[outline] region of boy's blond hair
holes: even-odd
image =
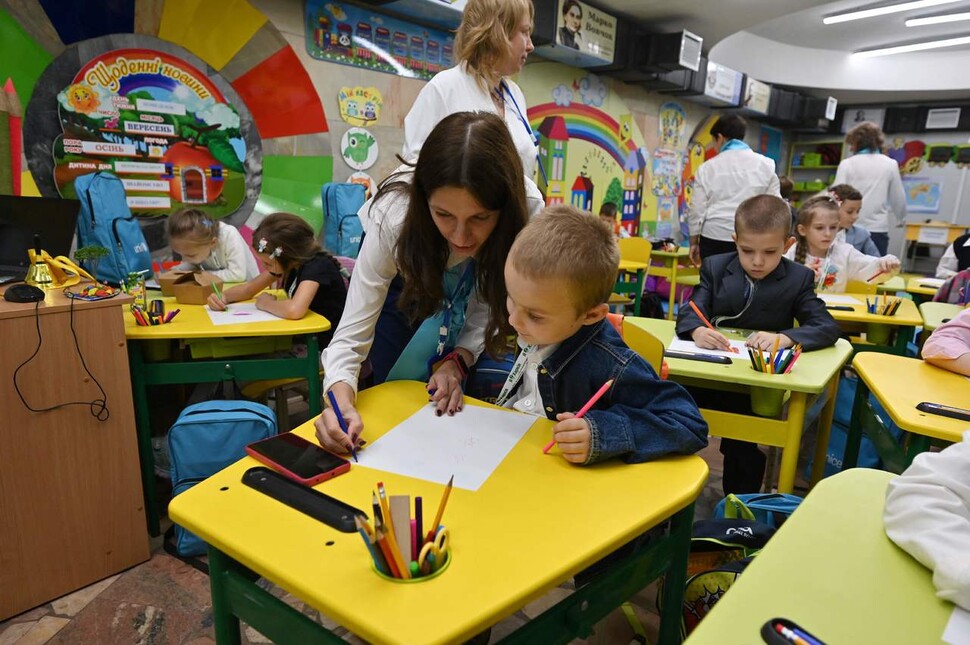
[[[608,300],[617,279],[619,259],[619,250],[611,228],[596,216],[570,206],[557,205],[546,208],[531,220],[516,238],[509,252],[508,260],[516,271],[528,279],[562,280],[568,285],[568,298],[579,315]]]

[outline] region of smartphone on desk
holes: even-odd
[[[248,454],[290,478],[307,486],[312,486],[347,472],[350,468],[350,462],[291,432],[286,432],[273,437],[249,444],[246,448]]]

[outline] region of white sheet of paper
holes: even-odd
[[[951,645],[970,645],[970,613],[955,605],[953,611],[944,631],[942,638],[943,641]]]
[[[145,285],[147,289],[153,289],[158,290],[161,288],[160,285],[156,279],[153,278],[146,280]]]
[[[939,289],[938,288],[942,286],[945,281],[944,279],[928,278],[921,278],[919,281],[920,286],[930,287]]]
[[[213,311],[206,305],[206,310],[213,325],[227,325],[281,320],[283,319],[270,313],[257,309],[255,303],[234,303],[228,306],[228,311]]]
[[[827,304],[836,304],[859,305],[864,304],[857,299],[851,296],[836,294],[818,294],[818,297],[823,300]]]
[[[435,416],[433,405],[427,404],[359,453],[358,465],[444,484],[454,475],[454,486],[473,491],[478,490],[535,421],[536,417],[516,412],[467,405],[454,416]]]
[[[677,351],[708,354],[708,355],[725,356],[731,358],[746,358],[748,357],[745,341],[741,340],[728,339],[732,348],[737,348],[737,352],[724,351],[700,348],[692,341],[675,338],[666,349]]]

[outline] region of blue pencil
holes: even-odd
[[[345,420],[342,414],[332,391],[328,390],[327,394],[330,402],[342,431],[349,437],[349,431]],[[358,462],[355,448],[353,446],[353,442],[351,439],[351,451],[354,461]]]
[[[378,557],[377,553],[365,529],[361,526],[359,518],[354,518],[357,520],[358,532],[361,536],[374,562],[377,569],[383,574],[390,575],[389,571],[384,564],[382,559]]]

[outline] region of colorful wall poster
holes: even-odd
[[[940,204],[943,189],[942,180],[924,177],[902,176],[903,187],[906,197],[907,211],[913,213],[938,213],[940,209]]]
[[[632,236],[652,232],[656,220],[643,218],[644,214],[655,212],[656,196],[644,190],[650,170],[649,153],[644,146],[644,139],[634,119],[623,118],[631,112],[622,99],[600,78],[582,70],[550,62],[527,65],[516,80],[527,96],[529,123],[539,137],[539,158],[546,173],[537,172],[536,181],[548,204],[567,203],[596,213],[605,201],[617,203],[621,224]]]
[[[431,79],[438,71],[452,66],[454,38],[448,31],[420,26],[374,12],[369,9],[327,0],[307,0],[305,11],[306,45],[308,54],[315,59],[413,78]]]
[[[923,140],[906,140],[902,137],[895,137],[887,146],[886,154],[898,163],[901,175],[915,175],[923,170],[925,163],[924,155],[926,151],[927,145]]]
[[[121,176],[132,212],[137,215],[167,214],[188,205],[220,218],[235,211],[244,201],[246,144],[240,135],[240,115],[202,71],[172,54],[148,49],[119,49],[94,57],[76,73],[70,85],[57,94],[57,111],[62,133],[53,141],[54,183],[62,197],[74,197],[73,181],[76,177],[103,169]]]
[[[339,110],[342,120],[354,126],[361,127],[375,125],[379,119],[384,100],[379,90],[374,87],[359,87],[342,87],[338,94],[338,102]]]
[[[677,102],[666,102],[660,106],[658,123],[659,143],[660,147],[666,149],[679,150],[683,149],[686,119],[686,110]]]
[[[373,166],[377,159],[379,152],[379,147],[373,135],[365,129],[355,127],[347,130],[342,137],[340,146],[342,158],[348,166],[358,171],[365,170]]]

